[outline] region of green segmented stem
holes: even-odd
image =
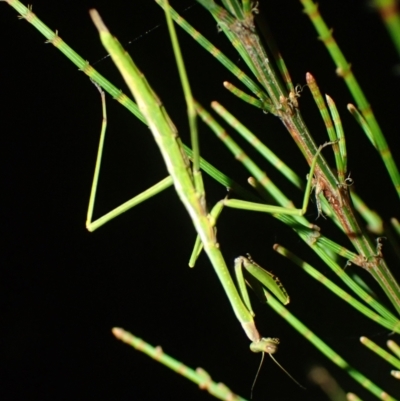
[[[175,22],[186,32],[199,44],[231,72],[263,103],[268,103],[268,98],[264,91],[250,78],[216,47],[210,42],[198,31],[194,28],[185,20],[170,6],[170,13]],[[163,7],[162,0],[156,0],[156,3]]]
[[[334,153],[335,151],[336,164],[338,171],[338,175],[339,183],[346,185],[347,163],[347,151],[345,137],[344,132],[339,113],[333,100],[329,95],[325,95],[328,106],[331,114],[335,129],[336,134],[338,139],[338,144],[339,150],[337,153],[335,145],[333,145]]]
[[[373,2],[375,6],[378,10],[385,25],[399,55],[400,55],[400,14],[398,4],[395,0],[374,0]]]
[[[323,146],[319,148],[318,152],[315,157],[311,166],[310,177],[307,184],[301,209],[295,209],[292,202],[288,200],[284,194],[279,189],[268,177],[265,172],[261,171],[258,167],[226,132],[211,116],[200,104],[196,103],[198,113],[203,120],[225,144],[235,157],[236,159],[240,161],[263,187],[281,206],[274,206],[258,204],[249,202],[231,199],[224,200],[225,205],[236,208],[271,213],[281,213],[296,216],[296,219],[306,225],[309,223],[302,217],[307,209],[312,183],[312,177],[318,158]],[[214,107],[216,107],[222,116],[236,125],[240,122],[233,120],[233,116],[228,116],[228,112],[221,108],[217,107],[217,103],[213,102]]]
[[[337,74],[343,78],[349,90],[362,114],[366,120],[374,138],[374,142],[391,178],[396,191],[400,198],[400,174],[391,153],[383,133],[363,92],[351,70],[351,66],[347,61],[344,55],[341,51],[334,38],[332,32],[327,26],[318,10],[318,5],[311,0],[300,0],[304,8],[304,12],[308,15],[318,34],[320,39],[326,47],[337,67]]]
[[[298,175],[291,169],[279,158],[247,128],[235,117],[230,113],[221,105],[217,102],[213,101],[210,106],[232,127],[248,142],[276,169],[295,186],[299,189],[304,190],[304,184]]]
[[[261,171],[258,167],[226,132],[212,117],[197,101],[196,103],[196,109],[200,117],[211,129],[221,141],[225,144],[235,157],[236,159],[240,161],[257,180],[263,185],[264,185],[273,198],[282,206],[288,208],[294,207],[293,204],[268,177],[265,173]]]
[[[358,255],[339,244],[322,235],[318,238],[318,243],[326,247],[331,251],[336,254],[346,259],[348,262],[356,264],[358,263],[359,255]]]
[[[309,241],[310,236],[303,231],[297,227],[293,220],[289,220],[289,216],[279,213],[282,209],[278,207],[275,208],[269,205],[251,204],[247,202],[232,199],[228,199],[224,201],[225,206],[242,208],[247,210],[268,211],[270,214],[274,209],[275,213],[273,216],[283,221],[294,229],[314,250],[352,290],[359,294],[363,299],[368,299],[371,297],[358,286],[346,275],[342,274],[343,270],[329,257],[323,249],[324,246],[327,246],[335,252],[347,258],[357,265],[362,265],[364,262],[363,258],[348,251],[327,239],[321,237],[321,243],[318,237],[316,239]],[[221,139],[226,143],[227,147],[231,150],[235,157],[244,163],[252,174],[256,176],[263,177],[263,173],[258,168],[232,139],[228,135],[199,104],[197,109],[200,116]],[[383,315],[387,316],[395,325],[397,320],[378,303],[371,300],[371,306]],[[272,188],[276,189],[268,183],[266,190],[271,191]],[[277,200],[273,191],[269,193]],[[293,209],[293,213],[296,214],[296,209]],[[296,219],[300,218],[296,215]],[[320,246],[315,246],[317,244]]]
[[[367,224],[368,230],[377,235],[382,235],[384,231],[384,224],[382,218],[374,211],[370,209],[367,205],[355,191],[351,190],[351,195],[353,202],[355,208],[360,214]]]
[[[233,18],[222,8],[217,5],[214,1],[202,0],[197,0],[206,8],[207,8],[216,20],[232,44],[237,50],[248,66],[256,77],[258,81],[267,92],[272,101],[272,103],[277,110],[282,108],[280,97],[284,92],[284,88],[274,72],[266,54],[261,44],[257,35],[253,33],[254,29],[254,25],[253,20],[248,19],[245,24]]]
[[[394,341],[392,340],[388,340],[387,343],[388,348],[396,355],[396,357],[400,359],[400,348],[398,344]]]
[[[243,11],[245,15],[251,15],[252,11],[252,7],[251,0],[242,0],[242,3]]]
[[[125,329],[114,327],[112,331],[115,337],[125,343],[142,352],[162,364],[198,385],[201,390],[205,390],[218,399],[228,401],[230,400],[245,401],[247,400],[232,392],[227,386],[222,383],[218,383],[214,382],[209,374],[201,368],[194,370],[165,353],[160,346],[154,347],[143,340],[124,330]]]
[[[375,353],[386,361],[397,369],[400,369],[400,360],[385,350],[377,344],[366,337],[362,336],[360,339],[360,342]]]
[[[137,118],[143,122],[145,121],[136,104],[132,101],[92,67],[89,63],[80,56],[69,46],[62,40],[57,31],[53,31],[46,26],[33,12],[31,7],[27,7],[17,0],[1,0],[5,1],[19,13],[20,13],[21,17],[31,24],[47,39],[46,43],[50,43],[65,55],[71,62],[77,66],[79,70],[86,74],[88,77],[99,85],[116,100],[134,114]]]
[[[355,293],[365,302],[369,305],[377,312],[387,320],[392,322],[393,326],[399,324],[399,319],[396,317],[380,303],[373,298],[363,289],[357,284],[345,273],[344,269],[337,264],[335,260],[334,260],[327,254],[325,249],[322,249],[320,244],[317,241],[316,244],[313,244],[314,250],[318,255],[347,286]]]
[[[281,214],[297,216],[303,216],[307,210],[308,205],[310,197],[312,186],[312,180],[318,158],[323,148],[327,145],[331,145],[330,142],[320,146],[316,155],[311,165],[310,173],[304,193],[303,203],[301,209],[287,208],[279,206],[263,205],[263,204],[233,199],[229,199],[225,201],[225,205],[236,208],[276,214]],[[268,190],[267,184],[264,189]],[[255,170],[253,165],[250,166]],[[245,161],[248,163],[248,160]]]
[[[273,39],[272,35],[269,37],[268,44],[271,51],[275,61],[278,69],[286,86],[286,88],[289,94],[296,95],[294,86],[288,69],[281,54],[278,50],[274,40]]]
[[[329,137],[330,141],[334,142],[333,148],[338,175],[338,179],[339,183],[345,183],[345,174],[346,174],[344,162],[342,155],[342,151],[344,146],[344,154],[347,159],[345,143],[344,145],[343,141],[340,148],[340,140],[338,143],[337,125],[341,133],[341,140],[344,141],[343,131],[341,128],[340,118],[334,103],[332,99],[326,95],[328,104],[331,114],[329,113],[322,95],[314,77],[310,73],[306,73],[306,81],[322,117]],[[335,117],[335,123],[331,120]]]
[[[268,110],[266,109],[264,104],[258,99],[246,93],[229,82],[225,81],[223,84],[225,88],[231,92],[233,94],[245,102],[250,104],[258,108],[263,109],[269,112],[273,111],[272,107]]]
[[[387,401],[395,401],[397,400],[385,392],[360,372],[354,368],[306,326],[292,314],[282,305],[272,297],[269,300],[268,305],[280,315],[301,334],[327,357],[331,361],[345,371],[356,381],[363,387],[365,388],[373,394],[379,399]],[[268,296],[268,292],[265,290]]]
[[[390,330],[400,333],[400,327],[397,322],[393,324],[393,321],[389,321],[379,315],[367,307],[338,286],[312,266],[301,259],[284,247],[276,243],[273,247],[275,251],[291,260],[295,264],[302,268],[305,272],[325,286],[343,300],[373,321]]]
[[[242,7],[239,2],[241,0],[221,0],[224,6],[233,16],[239,20],[244,20],[245,16]]]
[[[323,249],[324,245],[328,247],[338,254],[346,257],[354,263],[359,265],[364,262],[360,256],[348,251],[344,248],[321,236],[321,242],[319,236],[313,240],[309,241],[310,235],[306,228],[300,229],[293,220],[291,220],[287,214],[280,214],[283,208],[259,204],[254,204],[234,199],[227,199],[223,202],[227,206],[241,208],[248,210],[265,211],[275,213],[273,216],[283,221],[294,229],[323,259],[353,290],[365,298],[369,297],[367,293],[363,291],[346,275],[342,274],[343,270],[327,256]],[[200,116],[221,139],[225,142],[227,146],[237,158],[245,164],[251,173],[257,176],[263,177],[263,173],[248,157],[241,149],[215,121],[198,103],[197,108]],[[372,303],[377,310],[381,310],[381,305]],[[268,182],[266,189],[270,191],[272,188]],[[293,214],[298,214],[297,209],[293,209]],[[392,321],[396,322],[396,319],[390,314]],[[270,192],[271,196],[275,197],[276,193]],[[322,248],[315,247],[316,243]],[[303,219],[302,223],[307,223]]]
[[[328,136],[331,141],[336,141],[337,137],[331,117],[329,113],[322,95],[315,79],[313,75],[308,72],[306,75],[307,86],[308,86],[315,102],[324,122],[325,126],[327,130]]]
[[[281,75],[284,83],[289,94],[295,94],[295,89],[288,69],[280,52],[273,35],[268,26],[263,19],[256,19],[257,27],[260,32],[264,38],[269,50],[271,53],[277,67],[277,68]]]
[[[363,117],[362,113],[360,113],[354,105],[350,104],[349,103],[347,107],[350,113],[351,113],[363,130],[367,137],[375,148],[377,148],[377,144],[375,140],[375,138],[371,129],[365,118]]]

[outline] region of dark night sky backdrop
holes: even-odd
[[[3,277],[2,382],[0,400],[31,400],[96,399],[101,400],[212,399],[188,381],[112,338],[111,327],[122,326],[193,367],[199,366],[246,398],[260,359],[248,351],[248,343],[207,259],[203,255],[193,271],[186,267],[194,239],[194,229],[172,188],[90,234],[84,226],[101,121],[99,93],[85,76],[25,21],[19,21],[13,8],[0,3],[1,64],[2,183]],[[400,394],[400,385],[388,376],[389,367],[360,347],[358,337],[366,334],[383,346],[389,333],[361,317],[271,250],[276,241],[294,251],[332,278],[332,274],[288,228],[266,215],[228,210],[221,216],[218,234],[226,260],[232,265],[234,257],[249,251],[260,264],[278,274],[291,296],[290,309],[349,361],[393,394]],[[34,1],[34,12],[91,64],[106,54],[86,11],[95,6],[113,33],[125,44],[160,23],[160,27],[131,44],[128,50],[166,106],[185,142],[189,142],[184,103],[161,9],[153,1]],[[351,99],[342,81],[336,77],[333,65],[297,1],[263,1],[261,7],[288,64],[294,82],[304,84],[307,70],[315,75],[323,92],[329,93],[336,102],[344,122],[348,142],[349,168],[359,193],[386,218],[399,211],[397,198],[374,151],[345,109]],[[399,79],[392,72],[398,60],[377,15],[362,1],[321,1],[320,7],[367,94],[399,163],[398,110]],[[100,216],[164,177],[167,173],[148,129],[130,115],[128,111],[108,97],[108,129],[96,213]],[[266,306],[256,306],[257,324],[263,334],[282,338],[278,361],[309,389],[304,393],[267,358],[256,386],[254,400],[325,400],[324,394],[307,382],[306,371],[313,363],[323,363],[348,391],[354,391],[366,400],[373,399],[305,341]],[[236,80],[181,31],[179,35],[195,95],[205,106],[215,98],[237,114],[304,178],[309,170],[279,121],[239,102],[222,88],[222,80]],[[245,186],[247,174],[206,128],[201,127],[202,155]],[[236,62],[244,66],[206,12],[196,4],[183,15]],[[305,118],[319,144],[326,140],[324,129],[307,89],[300,100]],[[94,66],[118,87],[128,91],[109,58]],[[206,179],[210,205],[225,196],[225,189]],[[317,220],[324,232],[346,245],[346,241],[322,219]],[[180,12],[194,3],[184,0],[171,2]],[[303,196],[283,183],[298,206]],[[317,217],[313,203],[307,213],[311,221]],[[269,166],[265,167],[272,178],[280,177]],[[392,261],[389,245],[386,256]]]

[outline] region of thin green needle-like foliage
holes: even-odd
[[[306,78],[308,86],[318,107],[327,130],[329,138],[333,143],[333,149],[335,157],[335,160],[338,171],[338,180],[340,184],[345,182],[346,167],[345,166],[346,154],[343,131],[341,127],[339,116],[333,101],[334,100],[330,99],[329,108],[332,114],[332,118],[329,113],[319,88],[314,77],[309,73],[307,73]],[[337,130],[341,131],[340,140],[338,134]],[[333,116],[336,122],[334,125],[332,121]]]
[[[224,87],[228,90],[233,94],[242,100],[256,107],[265,111],[270,112],[272,111],[272,109],[268,109],[268,106],[260,100],[250,95],[249,95],[231,83],[226,81],[224,83]]]
[[[269,149],[264,143],[236,118],[230,113],[220,104],[214,100],[211,105],[214,111],[218,114],[245,139],[276,169],[299,189],[304,189],[304,184],[297,174]]]
[[[197,104],[197,109],[199,114],[203,120],[226,145],[233,154],[248,170],[257,181],[281,206],[277,206],[257,204],[249,202],[231,199],[224,202],[226,206],[248,210],[259,211],[269,213],[291,215],[300,217],[304,215],[308,205],[312,184],[312,178],[321,152],[324,146],[331,144],[329,143],[321,146],[315,156],[311,166],[310,176],[306,187],[303,201],[303,205],[301,209],[295,209],[292,203],[268,177],[246,154],[240,147],[212,117],[200,104]],[[229,124],[236,127],[241,123],[236,119],[221,106],[217,102],[213,102],[212,106],[220,115],[224,117]],[[279,160],[272,155],[268,154],[267,158],[272,158],[275,163]],[[287,176],[291,174],[291,170],[287,170],[282,173]],[[299,219],[303,224],[308,225],[305,219]],[[251,134],[247,131],[247,135]],[[268,149],[264,149],[264,152]]]
[[[326,99],[332,118],[334,124],[335,132],[337,136],[339,150],[335,146],[333,147],[335,156],[336,164],[338,171],[338,177],[339,181],[342,185],[346,185],[347,164],[347,152],[344,132],[339,113],[333,100],[329,95],[325,95]]]
[[[374,0],[373,4],[377,8],[386,27],[393,43],[399,55],[400,55],[400,15],[398,3],[396,0]]]
[[[209,112],[198,103],[196,105],[197,111],[201,119],[208,125],[218,138],[222,140],[237,160],[239,160],[259,183],[264,186],[277,203],[283,208],[294,208],[293,204],[273,182],[268,177],[246,154],[236,142],[229,136],[228,136],[226,131],[212,116]]]
[[[170,12],[172,17],[177,24],[190,35],[193,39],[213,56],[238,78],[255,96],[260,99],[262,103],[266,103],[272,107],[270,100],[265,93],[254,80],[253,80],[240,69],[216,47],[186,21],[171,7]],[[163,0],[155,0],[159,5],[163,7]]]
[[[300,0],[304,7],[304,11],[309,17],[319,35],[319,38],[325,45],[336,65],[337,69],[337,74],[344,79],[357,105],[367,122],[372,132],[375,144],[384,162],[392,180],[395,188],[400,197],[400,174],[383,133],[374,115],[371,107],[351,69],[351,65],[347,61],[344,55],[340,49],[333,36],[332,32],[327,26],[318,10],[318,6],[311,0]]]
[[[208,392],[217,399],[226,400],[245,401],[245,399],[233,393],[228,387],[221,383],[214,382],[209,374],[203,368],[192,369],[165,353],[160,346],[154,347],[149,344],[142,339],[137,337],[121,328],[114,327],[112,331],[115,337],[139,351],[144,353],[153,359],[198,385],[200,389]]]
[[[277,301],[265,290],[264,290],[270,298],[268,304],[269,306],[279,314],[291,325],[335,364],[343,369],[355,380],[379,399],[394,401],[396,399],[388,394],[382,389],[373,383],[366,377],[341,357],[319,337]]]
[[[364,336],[360,338],[360,342],[375,353],[386,361],[394,367],[398,369],[400,369],[400,359],[397,358],[392,355],[372,341],[366,337],[365,338]]]
[[[393,331],[400,333],[399,321],[387,311],[387,315],[392,317],[388,320],[379,314],[374,312],[349,294],[342,289],[310,265],[285,248],[277,244],[274,245],[274,250],[280,254],[288,258],[303,269],[308,274],[315,279],[319,281],[331,291],[350,305],[372,320]],[[370,304],[373,302],[372,297],[364,297],[361,298],[365,303]]]
[[[238,146],[226,133],[211,117],[204,109],[199,107],[199,113],[203,118],[217,134],[224,141],[234,154],[249,170],[252,174],[259,178],[259,181],[266,182],[265,188],[269,190],[273,188],[269,181],[266,181],[265,176],[248,158]],[[346,278],[345,281],[359,296],[367,302],[370,302],[372,306],[385,315],[386,313],[389,317],[389,321],[380,318],[379,315],[372,313],[373,319],[380,320],[384,326],[392,329],[397,327],[397,319],[395,318],[380,305],[375,302],[351,280]],[[250,204],[242,201],[230,200],[224,200],[224,204],[229,207],[242,207],[246,209],[279,213],[281,209],[259,204]],[[357,256],[346,251],[341,247],[334,244],[327,239],[322,238],[318,242],[327,246],[334,251],[350,260],[357,261]],[[216,103],[213,108],[218,110],[220,115],[227,119],[231,125],[238,126],[238,120],[232,121],[233,117],[228,114],[226,110],[220,108]],[[338,275],[343,279],[347,276],[339,273],[341,270],[334,261],[330,261],[330,264]],[[325,253],[320,252],[320,256],[327,258]],[[317,251],[319,248],[313,248]],[[276,200],[279,202],[279,198]],[[361,305],[359,302],[357,305]]]
[[[207,112],[198,105],[199,114],[210,126],[217,135],[225,142],[236,158],[240,160],[264,187],[276,199],[278,203],[285,204],[289,204],[278,189],[267,179],[266,174],[259,169],[247,156],[240,148],[212,118]],[[295,209],[291,209],[291,211],[285,211],[285,216],[279,213],[286,208],[270,206],[231,199],[226,199],[224,202],[225,206],[269,213],[274,213],[277,217],[285,220],[288,216],[286,215],[292,214],[298,218],[302,215],[302,211]],[[352,280],[347,280],[346,275],[342,275],[340,267],[333,260],[329,259],[328,255],[315,245],[315,241],[309,242],[307,235],[303,237],[309,244],[328,264],[346,283],[362,297],[366,295]],[[334,244],[328,240],[324,241],[321,237],[320,245],[324,244],[336,253],[347,258],[357,264],[357,256],[346,251],[341,247]],[[379,310],[382,309],[381,305],[377,304],[372,300],[373,307]],[[396,319],[391,316],[390,328],[396,324]],[[295,227],[293,222],[290,223],[286,220],[286,222]],[[227,114],[225,111],[221,115]],[[306,225],[304,221],[301,222]],[[302,210],[304,211],[304,205]]]
[[[399,345],[395,342],[391,340],[390,339],[387,343],[388,348],[400,359],[400,349]]]
[[[255,31],[253,21],[248,19],[243,23],[236,20],[224,9],[211,0],[198,0],[211,13],[231,42],[265,90],[270,98],[278,116],[291,135],[311,167],[317,148],[298,110],[293,103],[294,94],[288,94],[284,86],[274,70],[267,54],[263,48]],[[359,265],[368,269],[390,299],[396,309],[400,311],[400,288],[383,260],[376,260],[375,247],[363,229],[358,223],[353,210],[346,186],[338,185],[338,180],[329,167],[325,160],[321,157],[317,161],[315,173],[316,177],[316,192],[324,195],[341,226],[360,254]]]
[[[367,225],[369,231],[378,235],[382,235],[384,231],[383,222],[382,218],[374,211],[369,208],[365,203],[358,195],[358,194],[352,191],[352,198],[354,206],[363,218]]]
[[[342,267],[337,264],[335,260],[332,259],[321,246],[317,244],[314,249],[320,258],[325,262],[328,267],[332,269],[337,276],[353,291],[358,295],[360,299],[365,300],[374,309],[380,314],[385,317],[395,325],[398,319],[380,303],[371,298],[369,294],[352,280],[344,271]]]

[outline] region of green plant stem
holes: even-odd
[[[337,67],[336,73],[343,78],[358,107],[363,115],[372,131],[374,138],[374,142],[391,178],[398,195],[400,198],[400,173],[395,163],[383,133],[374,115],[371,107],[351,69],[351,65],[347,61],[344,55],[341,51],[334,38],[332,32],[327,26],[318,10],[318,6],[311,0],[300,0],[304,7],[304,12],[308,15],[316,30],[320,39],[325,45]]]
[[[360,342],[375,353],[397,369],[400,369],[400,359],[399,359],[395,357],[378,345],[363,335],[360,339]]]
[[[226,10],[219,6],[212,0],[198,0],[213,16],[232,43],[249,66],[267,92],[282,122],[298,146],[310,166],[317,151],[317,148],[304,122],[298,109],[289,103],[289,97],[273,70],[267,54],[265,52],[254,30],[254,26],[251,21],[246,25],[235,20]],[[383,258],[377,255],[376,249],[365,230],[359,225],[352,208],[350,197],[346,186],[338,185],[338,181],[324,159],[319,157],[315,171],[317,195],[321,193],[327,200],[342,228],[360,255],[357,264],[370,272],[384,291],[396,310],[400,313],[400,288],[387,266]],[[307,73],[306,81],[310,79]]]
[[[305,325],[292,314],[265,290],[268,300],[268,305],[280,315],[328,358],[335,364],[345,371],[356,381],[363,387],[367,389],[379,399],[387,401],[396,401],[396,399],[385,392],[360,372],[354,368],[331,348]]]
[[[278,253],[288,258],[293,262],[304,270],[309,275],[320,282],[344,301],[372,320],[386,328],[400,333],[400,328],[397,321],[392,318],[390,320],[381,316],[380,314],[374,312],[342,289],[317,270],[307,263],[282,246],[275,244],[273,248]],[[365,302],[369,303],[369,299],[365,299]]]
[[[398,4],[395,0],[374,0],[374,4],[377,8],[386,27],[399,56],[400,54],[400,16]]]
[[[200,367],[194,370],[185,365],[179,361],[164,353],[160,346],[154,347],[147,343],[143,340],[126,331],[121,328],[113,328],[112,331],[115,337],[139,351],[142,352],[155,360],[198,385],[201,390],[205,390],[215,397],[222,400],[229,401],[246,401],[245,399],[233,393],[227,386],[222,383],[218,383],[214,382],[208,373]]]

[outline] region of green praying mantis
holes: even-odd
[[[103,111],[104,118],[88,211],[87,228],[92,231],[131,207],[164,189],[173,183],[177,193],[192,219],[198,233],[198,238],[190,265],[193,266],[201,248],[205,250],[227,294],[233,309],[244,330],[251,342],[250,349],[254,352],[268,353],[271,357],[277,351],[278,339],[261,337],[254,323],[254,315],[246,288],[242,267],[249,273],[248,278],[250,285],[256,292],[262,293],[263,285],[274,294],[284,305],[289,302],[288,294],[277,278],[263,269],[250,258],[240,257],[235,260],[235,270],[241,295],[240,297],[231,278],[217,241],[214,227],[217,217],[224,206],[273,213],[301,216],[306,212],[313,184],[314,174],[320,153],[325,146],[335,142],[328,142],[319,148],[313,159],[301,209],[293,209],[225,198],[209,215],[205,203],[205,195],[201,176],[196,124],[193,120],[197,113],[204,116],[205,112],[192,97],[182,59],[169,12],[166,6],[167,21],[169,25],[176,58],[188,106],[189,121],[191,121],[191,129],[193,153],[191,166],[188,158],[185,153],[176,129],[159,100],[144,77],[116,39],[110,33],[95,10],[91,10],[91,16],[100,33],[100,39],[123,76],[150,128],[163,156],[170,176],[144,193],[127,202],[96,221],[92,221],[92,217],[99,175],[106,128],[106,117],[104,95],[102,91]]]
[[[250,286],[259,292],[260,286],[254,283],[259,282],[274,293],[284,304],[288,303],[288,297],[286,292],[277,280],[250,259],[241,257],[236,260],[235,267],[239,283],[240,297],[231,278],[218,243],[214,226],[223,206],[282,215],[301,217],[305,214],[313,187],[315,187],[318,210],[321,214],[319,197],[325,190],[314,176],[322,149],[328,145],[336,146],[342,140],[339,151],[335,152],[339,174],[336,185],[343,188],[347,186],[345,177],[346,153],[343,134],[337,121],[337,115],[332,112],[336,124],[338,136],[330,136],[333,140],[319,147],[313,157],[301,209],[268,205],[234,199],[224,199],[211,213],[207,212],[204,188],[201,176],[201,166],[197,134],[196,113],[204,120],[210,120],[209,114],[193,99],[173,25],[170,10],[166,1],[164,4],[175,55],[188,108],[193,153],[188,158],[177,131],[162,104],[133,61],[125,52],[117,40],[113,38],[97,13],[92,9],[91,16],[99,31],[101,40],[129,87],[161,151],[170,176],[143,193],[92,223],[92,216],[97,184],[99,176],[102,149],[104,144],[105,124],[103,125],[89,206],[87,225],[89,230],[93,230],[133,206],[173,184],[177,193],[192,219],[198,235],[190,265],[193,266],[201,248],[206,252],[227,294],[232,307],[247,336],[251,341],[250,349],[254,352],[263,352],[272,355],[277,349],[278,340],[260,336],[253,320],[254,316],[240,270],[242,266],[253,276]],[[289,85],[289,96],[283,99],[281,94],[268,111],[281,115],[292,115],[297,112],[299,92]],[[312,76],[308,75],[308,84],[316,91]],[[333,103],[328,101],[331,110],[335,110]]]

